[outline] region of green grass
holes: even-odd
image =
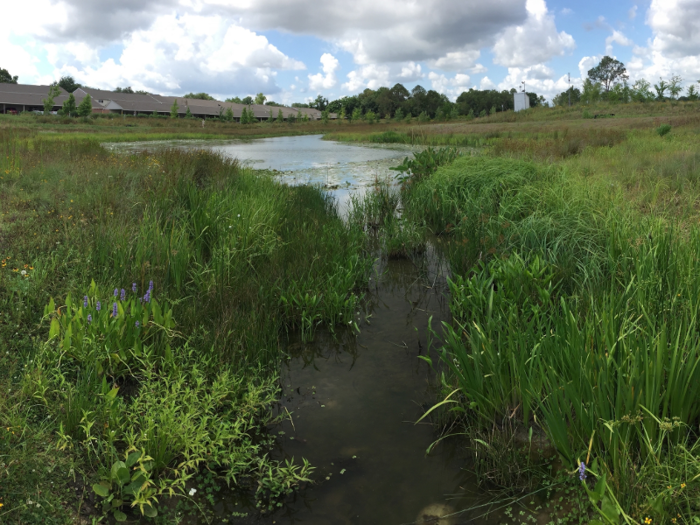
[[[222,481],[254,493],[260,507],[270,508],[311,471],[298,457],[295,465],[280,464],[268,456],[272,442],[264,427],[274,421],[271,408],[278,395],[277,372],[282,355],[280,342],[287,332],[298,331],[309,341],[320,326],[333,330],[357,329],[351,319],[367,281],[372,260],[367,257],[362,230],[341,221],[330,198],[318,188],[280,186],[271,176],[243,168],[237,162],[209,152],[164,151],[156,154],[116,155],[103,149],[97,141],[64,136],[57,140],[30,132],[0,131],[0,340],[4,341],[0,364],[0,425],[5,430],[0,441],[2,501],[0,519],[3,523],[70,522],[84,503],[96,507],[91,486],[99,480],[117,490],[111,467],[135,449],[141,452],[148,481],[139,494],[126,497],[139,508],[172,493],[182,496],[188,479],[202,469],[212,469]],[[39,460],[55,474],[38,480],[23,470]],[[40,493],[41,508],[25,503]],[[75,483],[79,490],[68,498],[62,494]],[[152,281],[151,304],[142,301]],[[114,302],[119,316],[110,315]]]

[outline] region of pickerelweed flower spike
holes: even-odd
[[[138,328],[139,328],[140,324],[139,321],[136,321],[135,323],[135,327]]]
[[[132,283],[132,292],[136,293],[137,291],[137,285],[136,283]]]
[[[84,296],[84,307],[87,308],[88,306],[88,296]]]
[[[97,301],[96,304],[96,310],[99,311],[101,310],[101,305],[100,301]]]
[[[91,314],[88,314],[87,319],[88,323],[91,323],[92,322],[92,318]]]
[[[144,302],[150,302],[151,296],[151,292],[152,291],[148,290],[145,295],[144,298]]]
[[[580,462],[579,473],[579,477],[581,481],[583,481],[587,478],[586,473],[586,466],[584,462]]]
[[[152,280],[150,280],[149,283],[149,287],[148,291],[151,292],[153,289],[154,285]]]
[[[120,299],[121,301],[125,301],[126,296],[126,292],[125,289],[121,289]]]
[[[114,297],[117,297],[119,293],[118,289],[116,287],[114,290]]]
[[[117,307],[117,303],[115,302],[113,305],[112,315],[115,319],[117,317],[118,311]]]

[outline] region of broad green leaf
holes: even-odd
[[[49,339],[52,339],[60,334],[60,325],[56,317],[51,322],[49,334]]]
[[[143,510],[145,515],[152,518],[157,516],[157,511],[155,507],[151,505],[144,505]]]
[[[130,481],[130,477],[128,469],[125,464],[125,463],[121,461],[116,461],[113,465],[111,469],[111,476],[113,480],[118,482],[120,486]]]
[[[127,458],[126,463],[127,467],[132,467],[138,460],[141,456],[141,452],[139,451],[134,451],[129,454]],[[133,480],[136,475],[131,479]]]
[[[127,516],[123,512],[119,510],[115,510],[114,513],[114,517],[117,522],[123,522],[127,520]]]
[[[110,490],[109,491],[109,486],[107,485],[103,482],[92,485],[94,486],[93,487],[93,491],[98,495],[102,497],[108,497]]]
[[[114,399],[116,396],[119,390],[119,387],[115,387],[108,392],[106,396],[109,399]]]

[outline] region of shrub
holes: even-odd
[[[656,127],[656,132],[659,136],[663,137],[671,131],[672,127],[670,124],[662,124],[662,125],[657,128]]]

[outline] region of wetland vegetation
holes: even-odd
[[[371,293],[368,284],[377,260],[410,262],[421,272],[438,251],[447,263],[449,319],[422,328],[434,351],[421,355],[434,369],[440,391],[424,416],[435,424],[434,440],[457,439],[473,458],[464,466],[477,474],[487,504],[493,493],[493,522],[695,523],[700,515],[700,375],[699,166],[700,105],[688,102],[592,106],[587,112],[616,114],[615,118],[588,119],[580,108],[534,108],[521,114],[505,112],[473,121],[425,124],[386,122],[372,125],[340,123],[229,125],[194,128],[185,120],[163,130],[142,118],[69,122],[25,116],[18,121],[0,120],[0,390],[0,520],[10,523],[65,523],[77,519],[141,519],[172,523],[192,495],[194,477],[211,476],[249,495],[261,513],[273,512],[294,489],[318,478],[305,458],[276,459],[271,428],[280,418],[280,369],[289,356],[288,337],[307,343],[318,336],[347,338],[364,329],[356,316]],[[321,132],[337,140],[467,147],[459,150],[427,149],[398,166],[397,185],[378,181],[373,190],[354,197],[347,218],[340,218],[333,197],[319,187],[280,185],[269,172],[257,172],[215,152],[167,150],[117,155],[99,143],[167,138],[214,138]]]

